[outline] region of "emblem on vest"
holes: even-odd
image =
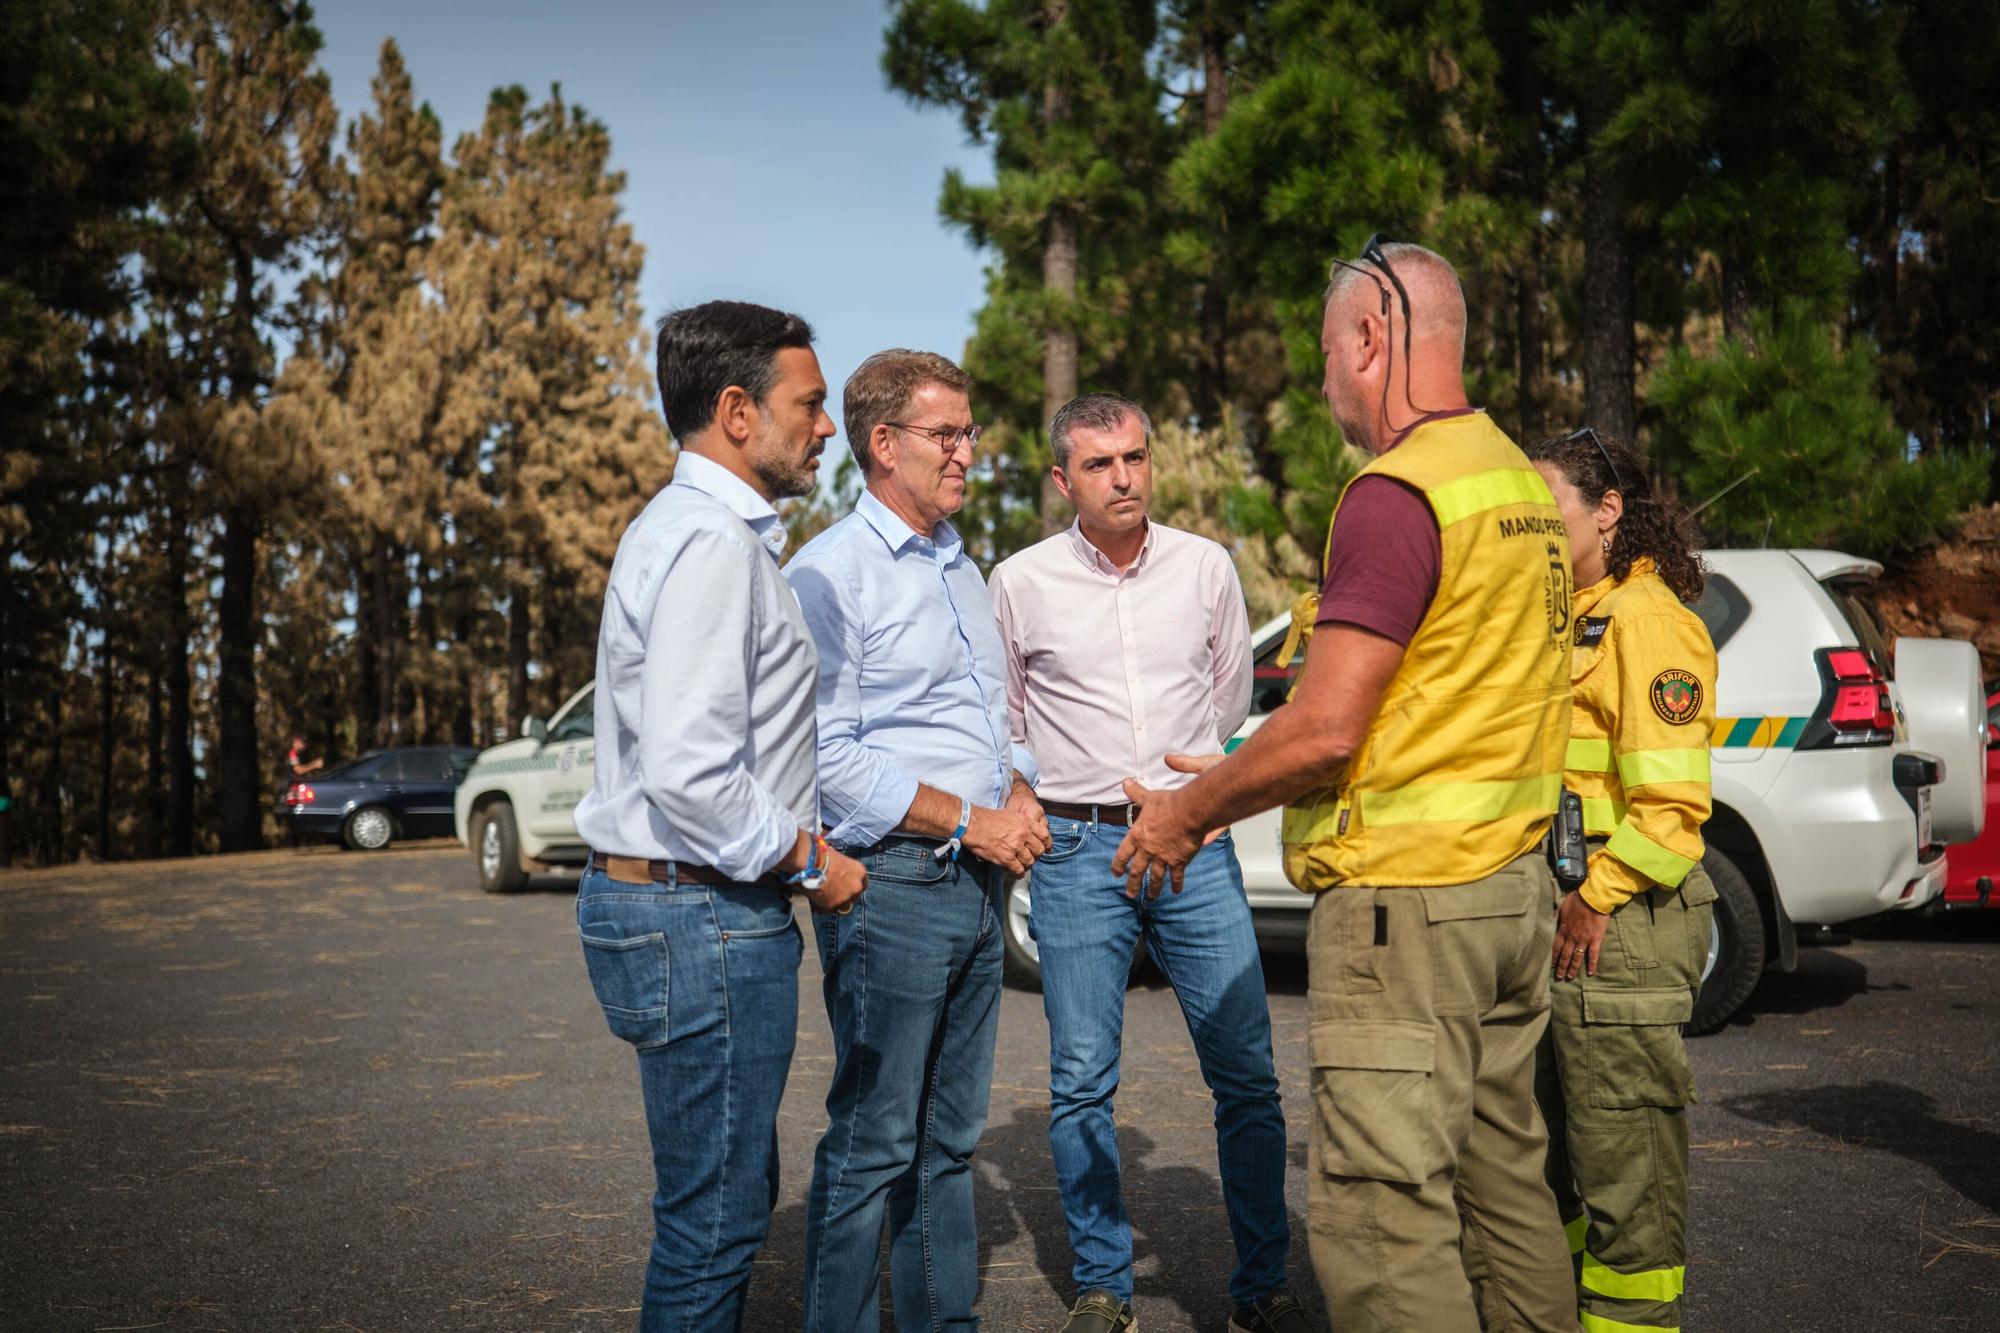
[[[1586,617],[1579,618],[1576,624],[1574,643],[1578,648],[1595,648],[1600,645],[1611,622],[1611,617]]]
[[[1563,544],[1551,541],[1546,544],[1547,566],[1545,590],[1545,604],[1550,626],[1550,641],[1552,648],[1561,649],[1569,635],[1571,600],[1570,571]]]
[[[1693,721],[1699,712],[1704,697],[1700,680],[1690,672],[1680,669],[1670,669],[1659,674],[1652,682],[1650,689],[1651,702],[1657,713],[1670,724],[1683,725]]]

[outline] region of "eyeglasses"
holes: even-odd
[[[1610,472],[1614,488],[1623,492],[1626,488],[1616,464],[1611,457],[1600,438],[1591,426],[1587,425],[1579,428],[1563,438],[1562,445],[1568,445],[1586,437],[1595,446]]]
[[[884,425],[922,435],[930,439],[949,455],[957,451],[962,446],[969,451],[975,451],[983,433],[983,427],[975,424],[963,427],[947,426],[922,426],[885,420]]]
[[[1360,274],[1376,284],[1381,295],[1381,313],[1386,322],[1390,314],[1390,289],[1393,288],[1400,302],[1403,318],[1403,338],[1406,368],[1411,362],[1411,308],[1407,290],[1395,273],[1382,248],[1384,243],[1396,243],[1378,232],[1370,236],[1361,251],[1360,260],[1378,268],[1388,281],[1358,264],[1337,258],[1332,261],[1334,265]],[[1389,374],[1383,385],[1383,415],[1386,423],[1389,380],[1393,379],[1393,346],[1390,352]],[[1421,417],[1425,412],[1411,399],[1406,369],[1405,398],[1410,410]]]

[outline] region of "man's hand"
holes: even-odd
[[[1590,905],[1578,891],[1570,891],[1559,904],[1557,927],[1552,953],[1555,979],[1566,981],[1575,979],[1581,969],[1594,976],[1598,968],[1600,951],[1610,918]]]
[[[1198,775],[1207,771],[1224,760],[1226,754],[1212,754],[1193,756],[1169,752],[1164,758],[1165,765],[1173,771]],[[1212,843],[1226,831],[1226,827],[1220,826],[1209,831],[1201,840],[1204,847]]]
[[[813,912],[822,914],[847,911],[865,890],[868,882],[867,871],[858,861],[830,848],[830,853],[821,887],[804,895]]]
[[[1032,787],[1017,775],[1009,795],[1004,805],[1004,809],[1026,816],[1038,828],[1043,840],[1041,851],[1046,851],[1052,843],[1045,812]]]
[[[1046,822],[1037,804],[1034,818],[1014,808],[1000,809],[975,807],[962,842],[964,849],[980,859],[1016,875],[1027,873],[1038,856],[1049,849],[1051,841]]]
[[[1112,861],[1111,871],[1127,879],[1127,897],[1136,897],[1143,887],[1153,898],[1170,886],[1177,894],[1182,887],[1181,873],[1204,844],[1198,830],[1189,827],[1181,812],[1181,797],[1178,791],[1148,789],[1132,778],[1123,783],[1128,800],[1142,809],[1139,817],[1128,831]]]

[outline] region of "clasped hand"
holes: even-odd
[[[1221,834],[1221,828],[1203,832],[1186,819],[1184,789],[1151,790],[1132,778],[1122,784],[1129,801],[1140,808],[1140,814],[1125,836],[1111,862],[1112,874],[1125,877],[1127,897],[1136,897],[1143,891],[1153,898],[1169,887],[1178,894],[1183,886],[1183,871],[1201,849]],[[1223,755],[1191,756],[1170,753],[1164,758],[1167,766],[1177,772],[1199,774],[1221,761]]]

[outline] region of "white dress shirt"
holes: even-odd
[[[787,539],[777,512],[755,490],[717,463],[685,450],[678,457],[673,481],[650,502],[621,537],[604,600],[595,679],[596,753],[594,784],[574,811],[578,833],[592,848],[610,854],[694,862],[746,882],[768,871],[794,846],[800,829],[818,827],[813,692],[817,656],[796,599],[776,565]]]
[[[904,820],[921,782],[981,806],[996,807],[1007,797],[1016,768],[1033,783],[1034,760],[1009,742],[1004,659],[987,587],[953,527],[941,520],[930,535],[918,534],[871,493],[863,492],[855,510],[810,541],[785,568],[818,648],[819,778],[823,811],[834,845],[853,850],[878,842]]]
[[[1122,780],[1132,776],[1153,789],[1180,787],[1192,777],[1166,768],[1166,753],[1218,754],[1248,716],[1253,671],[1245,598],[1228,553],[1214,541],[1151,521],[1137,561],[1122,573],[1074,525],[1001,562],[990,583],[1006,652],[1010,735],[1034,754],[1041,769],[1037,792],[1042,799],[1085,804],[1125,804]]]

